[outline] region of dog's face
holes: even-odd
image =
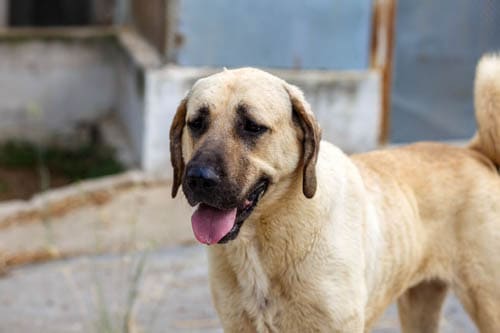
[[[191,206],[199,205],[192,218],[193,231],[198,241],[208,244],[223,243],[236,238],[243,223],[252,213],[260,201],[264,202],[270,193],[274,193],[274,199],[294,182],[302,182],[304,195],[310,199],[316,191],[315,165],[320,141],[320,130],[308,105],[299,89],[270,74],[256,69],[246,68],[234,70],[227,70],[198,81],[178,107],[170,132],[171,159],[174,170],[174,180],[172,192],[174,198],[180,185]]]

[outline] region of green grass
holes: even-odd
[[[46,168],[51,174],[56,173],[64,176],[73,181],[99,177],[118,173],[123,171],[124,167],[120,162],[116,160],[114,152],[111,148],[99,145],[88,145],[72,149],[56,147],[40,147],[32,143],[25,141],[8,141],[0,145],[0,165],[13,168]]]

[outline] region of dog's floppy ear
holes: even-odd
[[[286,83],[285,88],[289,95],[292,106],[293,117],[297,119],[304,133],[303,142],[303,193],[308,198],[312,198],[317,190],[316,169],[316,165],[321,137],[321,131],[312,111],[301,90],[295,86]]]
[[[185,166],[182,154],[182,135],[185,124],[186,113],[187,107],[187,97],[180,102],[178,107],[171,126],[170,131],[170,151],[171,163],[173,167],[174,175],[173,183],[172,188],[172,197],[175,197],[181,184]]]

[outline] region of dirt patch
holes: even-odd
[[[0,144],[0,201],[18,199],[26,200],[31,198],[34,194],[66,185],[77,181],[120,173],[125,169],[115,158],[115,154],[112,149],[97,142],[92,142],[78,147],[66,148],[55,146],[40,146],[29,142],[19,141],[11,141]]]
[[[0,201],[19,199],[24,200],[30,199],[34,194],[39,193],[42,186],[38,170],[32,169],[16,168],[16,169],[0,166]],[[49,189],[57,188],[71,183],[71,179],[61,174],[53,173],[55,174],[50,174],[50,180],[48,185]]]

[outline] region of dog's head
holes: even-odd
[[[315,168],[320,142],[320,130],[307,102],[299,89],[268,73],[252,68],[227,70],[197,81],[191,90],[179,105],[170,130],[170,146],[174,177],[172,196],[175,197],[181,185],[188,202],[193,206],[199,205],[192,218],[193,231],[198,241],[208,244],[223,243],[236,238],[243,223],[252,213],[260,202],[264,203],[268,194],[274,193],[273,201],[298,182],[302,183],[303,195],[312,199],[317,188]]]

